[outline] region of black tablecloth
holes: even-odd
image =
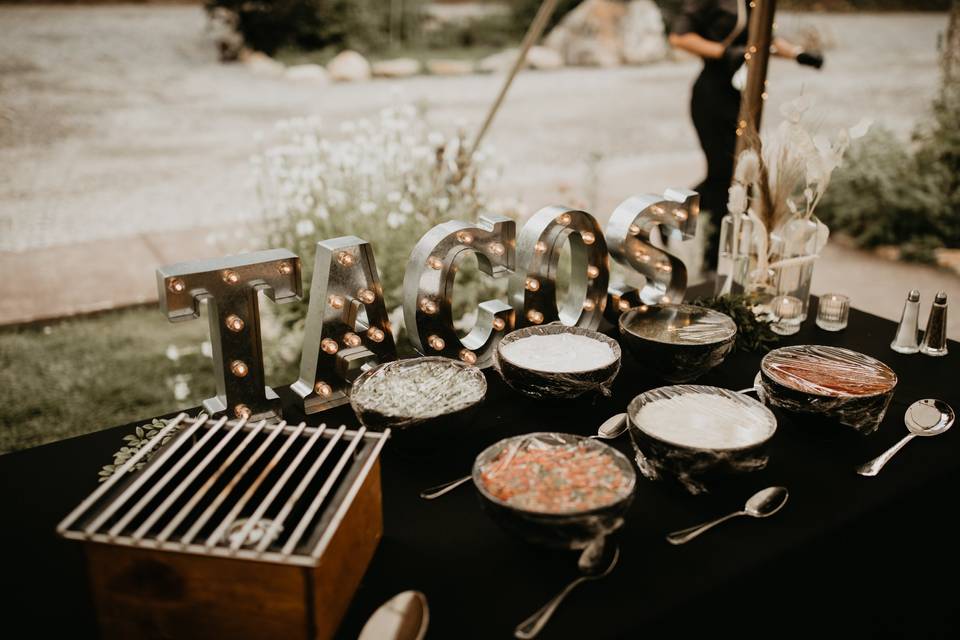
[[[807,343],[844,346],[878,357],[897,371],[900,381],[888,414],[877,434],[865,438],[847,429],[778,413],[779,423],[768,469],[739,479],[710,496],[691,497],[674,486],[640,479],[637,495],[620,538],[622,560],[610,578],[582,586],[570,596],[541,635],[545,638],[599,638],[728,633],[757,637],[823,634],[955,636],[960,625],[953,581],[959,565],[956,489],[960,488],[960,429],[910,443],[875,479],[856,476],[854,467],[878,454],[906,434],[902,416],[909,403],[924,397],[940,398],[960,409],[960,344],[951,342],[948,357],[904,356],[888,350],[895,324],[853,309],[848,330],[836,334],[819,330],[811,320],[784,344]],[[626,354],[612,397],[568,402],[537,401],[516,395],[489,370],[489,393],[472,435],[451,434],[448,452],[429,460],[406,458],[389,445],[383,454],[384,537],[340,630],[341,637],[354,638],[373,609],[399,591],[416,588],[428,595],[432,638],[507,638],[519,623],[576,575],[576,553],[544,550],[521,543],[498,529],[482,512],[470,485],[431,503],[418,499],[419,490],[467,473],[475,453],[488,444],[511,434],[542,430],[591,434],[606,417],[621,411],[637,393],[658,385]],[[80,545],[56,537],[54,525],[96,486],[97,472],[133,427],[128,425],[0,457],[0,494],[3,502],[2,547],[5,558],[4,629],[27,629],[36,638],[64,628],[75,638],[95,635],[96,627],[86,586]],[[666,544],[663,534],[736,509],[754,490],[773,484],[788,486],[791,499],[781,512],[764,522],[738,518],[679,548]],[[751,386],[761,355],[736,354],[698,382],[736,389]],[[320,416],[329,424],[357,424],[348,406]],[[631,456],[628,439],[614,443]]]

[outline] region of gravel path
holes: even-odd
[[[201,8],[188,6],[0,6],[0,239],[0,253],[133,236],[245,222],[258,216],[248,159],[257,148],[254,132],[270,130],[275,120],[318,112],[335,132],[339,121],[369,115],[400,98],[428,103],[430,117],[439,128],[476,127],[501,83],[500,76],[430,77],[319,87],[251,74],[244,66],[218,64]],[[521,73],[488,138],[507,171],[496,190],[523,199],[531,208],[596,193],[590,208],[602,218],[629,194],[697,183],[703,164],[687,112],[690,86],[700,63],[688,60],[612,70],[580,69]],[[771,66],[767,124],[779,120],[778,104],[803,92],[816,98],[826,131],[853,124],[865,115],[907,137],[916,120],[924,114],[937,85],[937,39],[947,24],[944,14],[782,14],[778,20],[784,33],[811,24],[832,44],[821,74],[778,59]],[[885,316],[896,316],[902,301],[900,289],[920,286],[960,291],[960,279],[941,271],[894,265],[886,287],[854,303]],[[825,257],[817,271],[817,290],[843,285],[852,267],[868,281],[871,261],[841,251]],[[587,189],[591,153],[599,158],[594,168],[597,188]]]

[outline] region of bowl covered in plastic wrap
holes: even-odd
[[[892,399],[898,380],[894,371],[879,360],[858,352],[838,347],[811,345],[794,345],[773,350],[763,358],[756,386],[761,399],[769,404],[794,413],[818,415],[850,427],[863,434],[874,433],[882,420]]]
[[[457,360],[440,357],[421,357],[389,362],[378,366],[360,375],[353,383],[350,393],[351,405],[361,424],[371,429],[382,430],[388,428],[393,429],[393,438],[417,448],[430,447],[450,440],[451,429],[461,433],[485,398],[487,387],[486,378],[480,369]]]
[[[732,318],[718,311],[690,304],[656,304],[633,307],[619,317],[619,329],[628,349],[639,363],[666,381],[676,383],[692,381],[722,363],[734,347],[737,331],[737,327]]]
[[[575,398],[592,391],[610,396],[610,388],[620,369],[621,361],[621,350],[618,342],[596,331],[555,323],[528,327],[508,333],[499,343],[495,355],[495,367],[507,384],[516,391],[535,398]]]
[[[629,403],[627,411],[629,430],[639,469],[644,476],[650,479],[672,478],[678,481],[690,492],[696,494],[708,491],[712,485],[727,476],[764,469],[768,461],[768,445],[777,428],[776,418],[766,406],[749,396],[722,388],[702,385],[676,385],[657,388],[638,395]]]
[[[484,509],[502,528],[529,542],[557,548],[584,549],[620,528],[634,495],[636,474],[628,458],[612,447],[594,439],[572,434],[540,432],[506,438],[485,449],[476,457],[472,470],[472,478]]]

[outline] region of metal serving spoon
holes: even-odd
[[[582,575],[571,582],[564,589],[528,618],[522,622],[515,628],[514,637],[523,640],[528,640],[533,638],[540,632],[550,619],[555,611],[570,592],[584,582],[602,579],[610,574],[618,563],[620,553],[619,546],[615,547],[609,564],[605,565],[598,562],[599,558],[593,557],[598,551],[591,545],[581,555],[578,565]]]
[[[625,432],[627,428],[626,413],[621,413],[613,416],[605,421],[599,428],[597,434],[589,437],[596,439],[607,440],[615,439]],[[453,490],[469,481],[473,477],[469,475],[426,489],[419,494],[422,499],[431,500],[439,497]]]
[[[589,437],[596,439],[605,440],[615,439],[627,430],[627,413],[619,413],[606,420],[599,428],[597,434]]]
[[[750,516],[756,518],[764,518],[772,515],[781,509],[786,504],[788,497],[788,491],[785,487],[775,486],[759,491],[747,500],[744,510],[735,512],[709,522],[674,532],[665,536],[668,542],[675,545],[683,544],[696,537],[705,531],[720,523],[738,516]]]
[[[426,633],[429,622],[429,611],[426,597],[420,591],[405,591],[398,594],[379,607],[368,620],[358,636],[358,640],[422,640]]]
[[[904,416],[904,421],[910,433],[878,457],[858,467],[857,474],[870,477],[876,476],[887,462],[902,448],[910,441],[917,436],[935,436],[947,431],[952,425],[955,419],[954,410],[944,401],[933,399],[924,399],[915,402],[909,406]]]

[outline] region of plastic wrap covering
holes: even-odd
[[[356,379],[351,389],[351,404],[361,423],[368,427],[405,430],[415,425],[425,426],[441,419],[458,418],[479,405],[485,397],[487,386],[483,373],[477,368],[458,361],[440,357],[424,357],[386,363],[363,374]]]
[[[726,314],[699,306],[684,304],[666,304],[662,305],[643,305],[632,309],[621,315],[619,322],[620,330],[630,351],[640,363],[669,382],[685,382],[693,380],[720,364],[734,347],[737,330],[735,322]]]
[[[580,549],[620,528],[634,494],[636,475],[629,460],[619,452],[602,442],[573,434],[553,433],[532,433],[502,440],[483,451],[474,462],[472,477],[485,509],[503,528],[528,541],[555,547]]]
[[[762,400],[776,406],[793,412],[821,415],[868,434],[876,430],[883,418],[891,400],[897,383],[897,376],[888,366],[869,356],[843,348],[811,345],[801,345],[781,348],[770,352],[763,359],[757,385]]]
[[[517,391],[534,398],[574,398],[589,392],[598,392],[609,397],[612,384],[620,370],[621,350],[617,341],[597,332],[582,328],[565,326],[558,322],[545,325],[528,327],[513,332],[504,337],[498,345],[495,360],[495,367],[507,384]],[[527,338],[564,335],[574,338],[570,340],[555,340],[555,344],[545,345],[552,350],[559,350],[552,356],[545,351],[534,357],[526,354],[534,349],[524,349],[523,358],[518,357],[517,343]],[[556,360],[563,362],[552,370],[546,370],[543,363]],[[545,346],[531,340],[531,347]]]
[[[768,461],[767,446],[777,427],[776,417],[761,403],[748,396],[721,388],[698,385],[678,385],[658,388],[639,395],[628,406],[631,439],[635,450],[637,464],[644,476],[654,480],[666,477],[677,479],[690,493],[697,494],[708,491],[711,484],[732,473],[742,473],[764,468]]]

